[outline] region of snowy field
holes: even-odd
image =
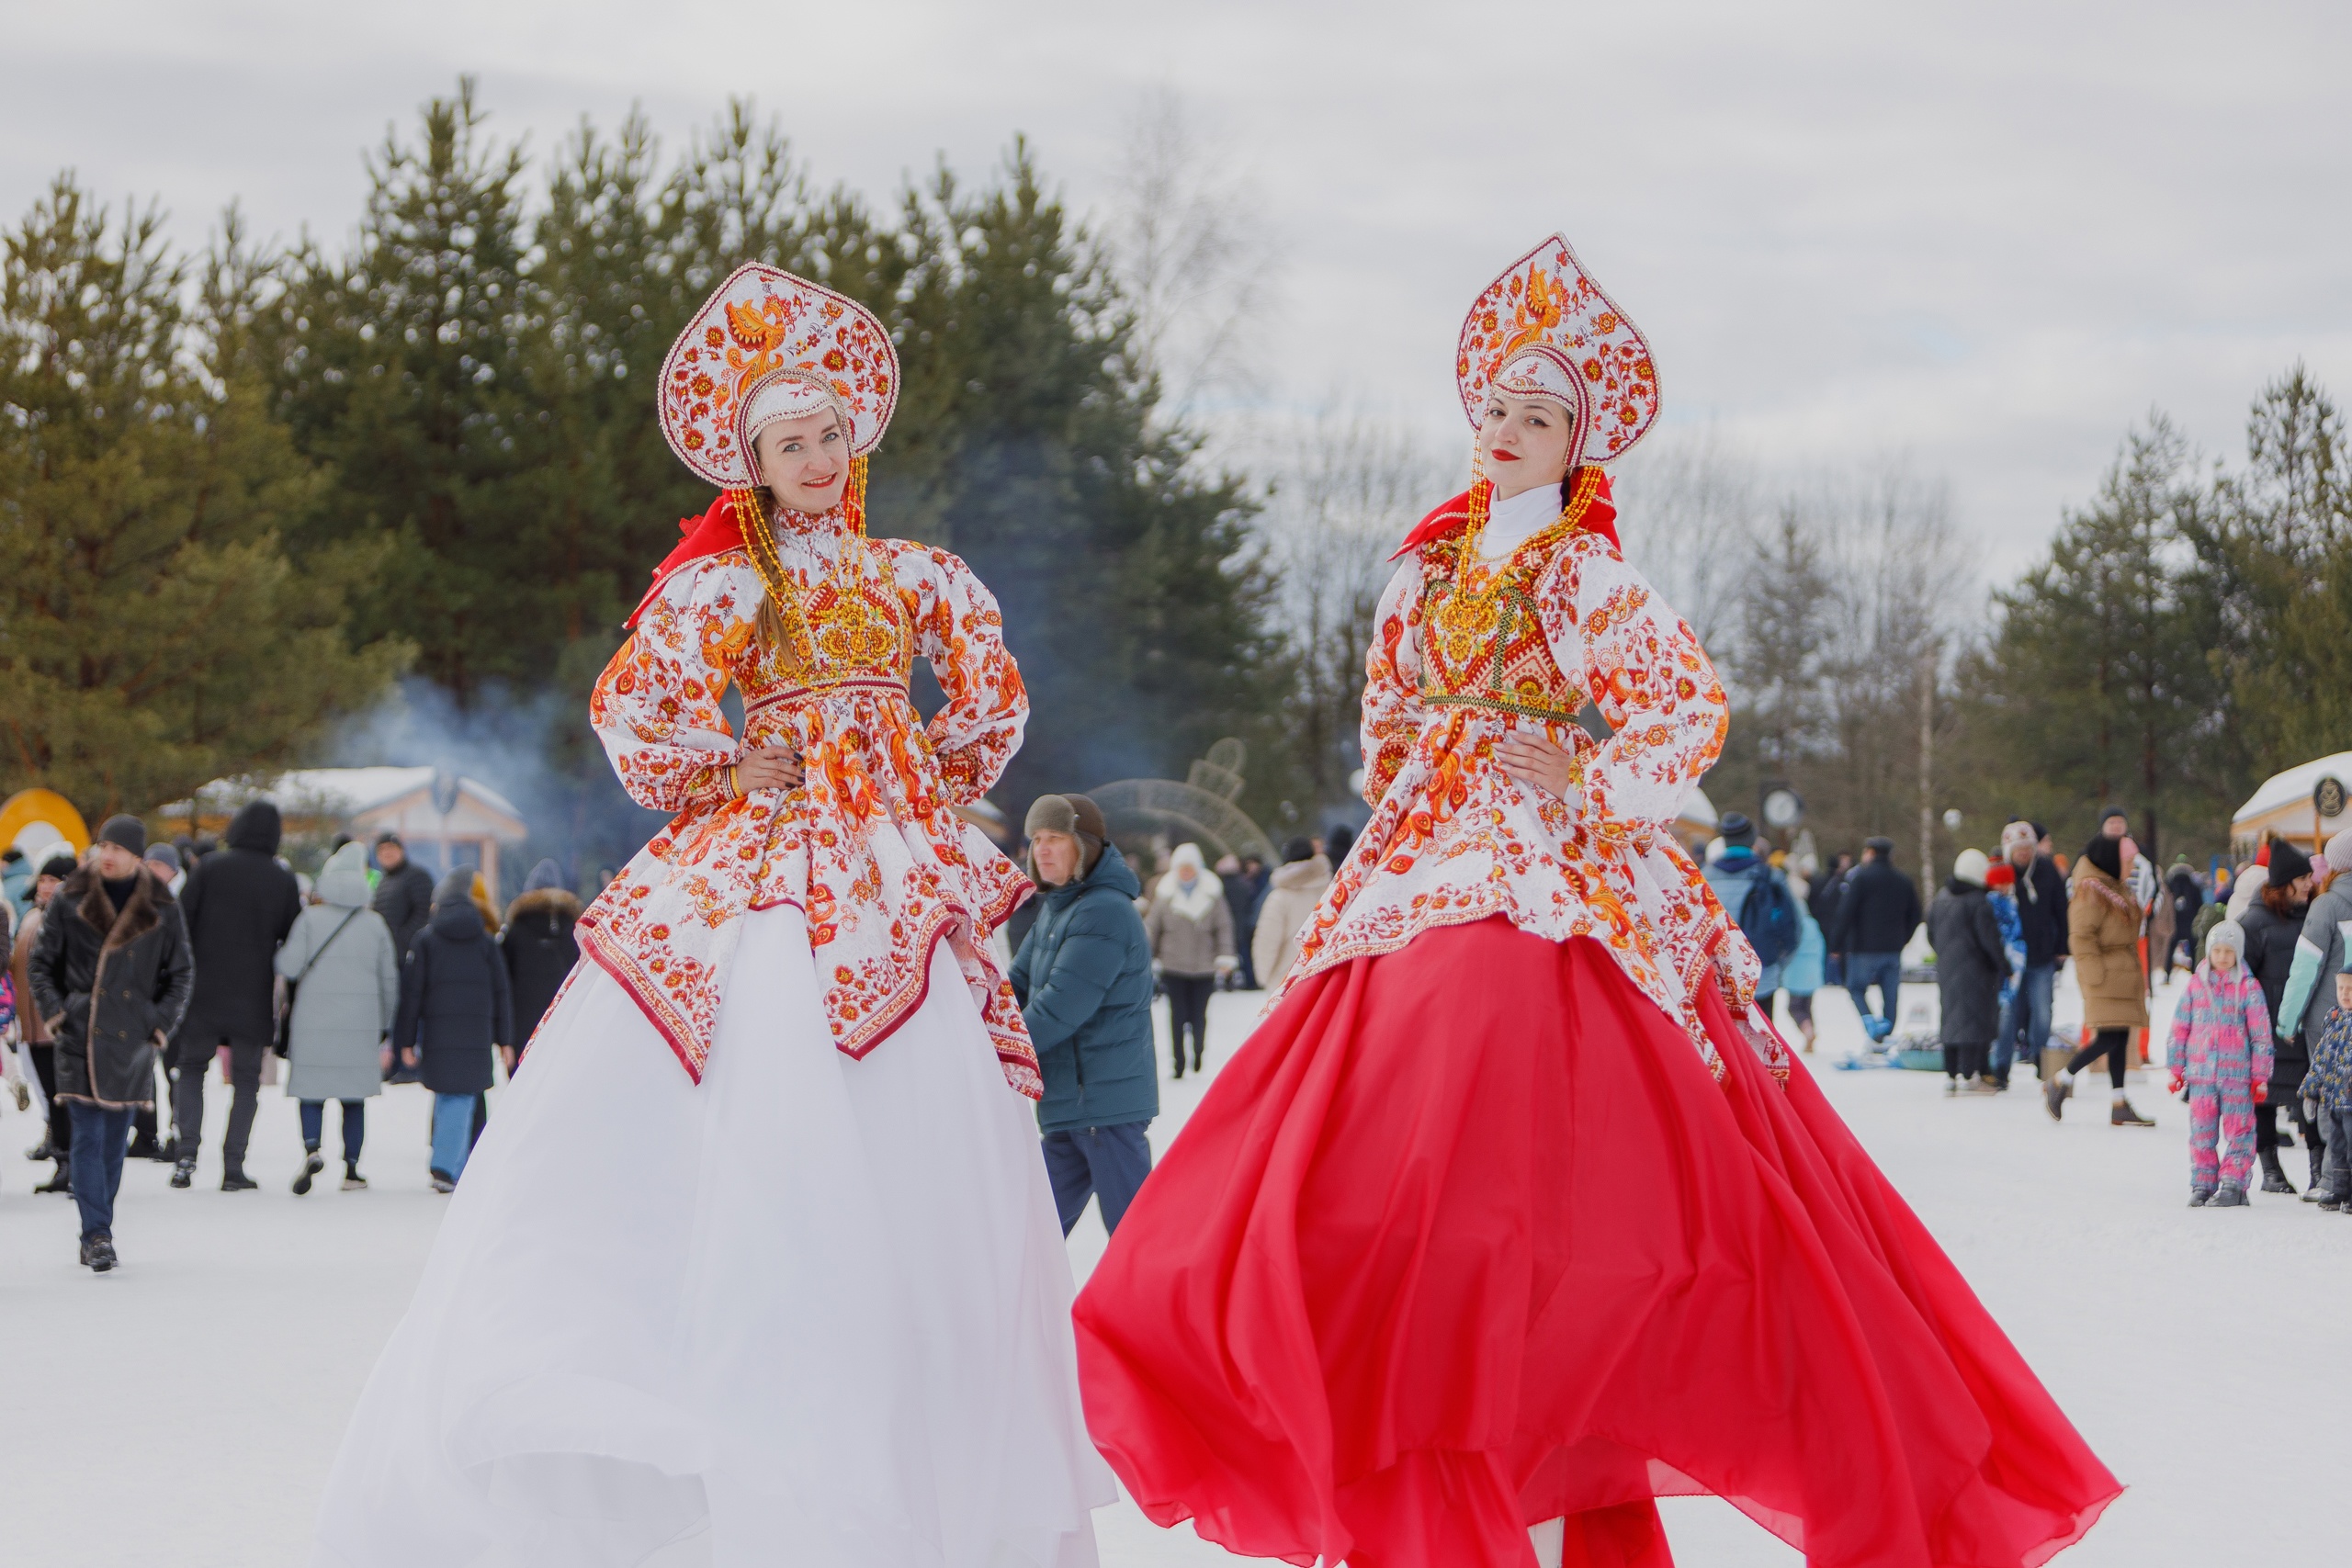
[[[2242,1212],[2187,1210],[2186,1107],[2163,1096],[2160,1070],[2132,1088],[2154,1131],[2106,1126],[2103,1076],[2054,1127],[2031,1091],[1948,1103],[1936,1074],[1828,1070],[1861,1036],[1842,993],[1822,992],[1819,1070],[1830,1097],[1960,1265],[2104,1460],[2131,1487],[2083,1544],[2057,1560],[2067,1568],[2334,1562],[2352,1535],[2341,1413],[2352,1400],[2352,1359],[2342,1333],[2352,1301],[2352,1220],[2259,1193]],[[445,1202],[425,1185],[426,1096],[410,1088],[371,1102],[365,1193],[334,1190],[335,1166],[307,1200],[287,1190],[300,1150],[294,1107],[266,1088],[249,1166],[264,1190],[233,1196],[217,1191],[225,1090],[214,1092],[198,1189],[171,1192],[165,1166],[129,1166],[116,1225],[124,1268],[100,1279],[77,1266],[72,1201],[28,1191],[49,1169],[17,1158],[39,1130],[8,1107],[0,1133],[0,1562],[40,1568],[168,1562],[175,1568],[287,1568],[303,1562],[311,1515],[349,1409],[411,1291]],[[1682,1568],[1795,1568],[1801,1559],[1722,1504],[1700,1498],[1664,1505]],[[1185,1529],[1160,1532],[1124,1502],[1097,1515],[1108,1568],[1174,1568],[1225,1560]],[[1253,1021],[1258,998],[1219,996],[1211,1015],[1215,1062],[1227,1058]],[[1162,1145],[1199,1099],[1202,1078],[1163,1088]],[[1069,1242],[1081,1278],[1105,1240],[1091,1213]],[[2304,1156],[2286,1156],[2300,1187]]]

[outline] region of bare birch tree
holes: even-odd
[[[1178,419],[1195,415],[1204,399],[1219,391],[1248,390],[1261,374],[1252,338],[1272,305],[1281,251],[1262,198],[1236,153],[1198,130],[1180,94],[1164,86],[1145,93],[1134,113],[1104,228],[1105,244],[1133,316],[1131,343],[1141,366],[1160,378],[1163,408]]]
[[[1282,575],[1277,607],[1296,665],[1289,723],[1297,774],[1312,793],[1287,826],[1306,830],[1320,824],[1322,813],[1346,810],[1353,798],[1351,776],[1361,764],[1358,737],[1365,657],[1373,637],[1379,596],[1395,570],[1388,558],[1419,518],[1455,489],[1448,459],[1405,425],[1365,413],[1326,411],[1278,442],[1268,440],[1264,471],[1272,474],[1260,524],[1269,562]]]

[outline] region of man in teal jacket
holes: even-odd
[[[1044,888],[1039,913],[1013,962],[1010,977],[1038,1056],[1045,1089],[1037,1108],[1046,1160],[1065,1235],[1074,1226],[1091,1196],[1099,1196],[1105,1230],[1114,1230],[1151,1166],[1146,1130],[1159,1108],[1150,1005],[1154,989],[1149,948],[1135,902],[1141,886],[1108,834],[1101,810],[1084,795],[1046,795],[1034,803],[1025,820],[1032,874]]]

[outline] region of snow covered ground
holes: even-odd
[[[2058,1560],[2068,1568],[2332,1561],[2352,1537],[2352,1491],[2341,1483],[2349,1450],[2336,1417],[2352,1395],[2343,1327],[2352,1305],[2352,1220],[2278,1197],[2233,1213],[2187,1210],[2186,1108],[2163,1096],[2160,1072],[2132,1089],[2155,1131],[2107,1127],[2102,1080],[2053,1127],[2030,1091],[1948,1103],[1936,1074],[1828,1070],[1861,1036],[1842,993],[1822,992],[1820,1073],[1829,1094],[2113,1470],[2132,1487],[2083,1544]],[[17,1159],[39,1130],[10,1108],[0,1123],[0,1563],[51,1568],[169,1562],[175,1568],[279,1568],[302,1562],[311,1511],[350,1406],[411,1290],[442,1209],[425,1183],[426,1098],[407,1089],[371,1102],[366,1193],[322,1190],[299,1201],[287,1190],[300,1151],[294,1108],[266,1089],[250,1167],[263,1191],[220,1194],[216,1154],[226,1094],[215,1091],[199,1188],[171,1192],[164,1166],[129,1168],[116,1228],[126,1265],[104,1279],[77,1267],[71,1201],[28,1192],[49,1170]],[[1799,1556],[1712,1499],[1667,1504],[1668,1526],[1683,1568],[1795,1568]],[[1225,1560],[1184,1529],[1163,1533],[1124,1503],[1097,1516],[1108,1568],[1174,1568]],[[1219,996],[1211,1013],[1215,1062],[1227,1059],[1254,1020],[1256,997]],[[1154,1140],[1164,1145],[1199,1099],[1203,1078],[1168,1087]],[[1081,1277],[1105,1238],[1091,1213],[1069,1242]]]

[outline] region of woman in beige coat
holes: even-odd
[[[1145,918],[1145,928],[1162,988],[1170,999],[1173,1077],[1181,1079],[1185,1072],[1185,1040],[1191,1037],[1193,1070],[1202,1070],[1208,1001],[1219,979],[1238,965],[1233,921],[1220,879],[1207,870],[1200,847],[1189,841],[1177,847]]]
[[[1295,836],[1283,848],[1283,863],[1272,874],[1261,904],[1252,942],[1252,964],[1261,986],[1270,992],[1279,989],[1297,952],[1299,933],[1319,902],[1334,874],[1328,859],[1316,852],[1308,839]]]
[[[2084,1006],[2084,1020],[2095,1036],[2044,1088],[2045,1104],[2053,1120],[2061,1118],[2076,1074],[2106,1055],[2112,1091],[2110,1124],[2121,1126],[2154,1126],[2130,1104],[2124,1088],[2131,1032],[2148,1024],[2144,975],[2137,947],[2143,912],[2130,890],[2129,877],[2136,849],[2129,839],[2100,835],[2091,840],[2075,867],[2070,886],[2068,942]]]

